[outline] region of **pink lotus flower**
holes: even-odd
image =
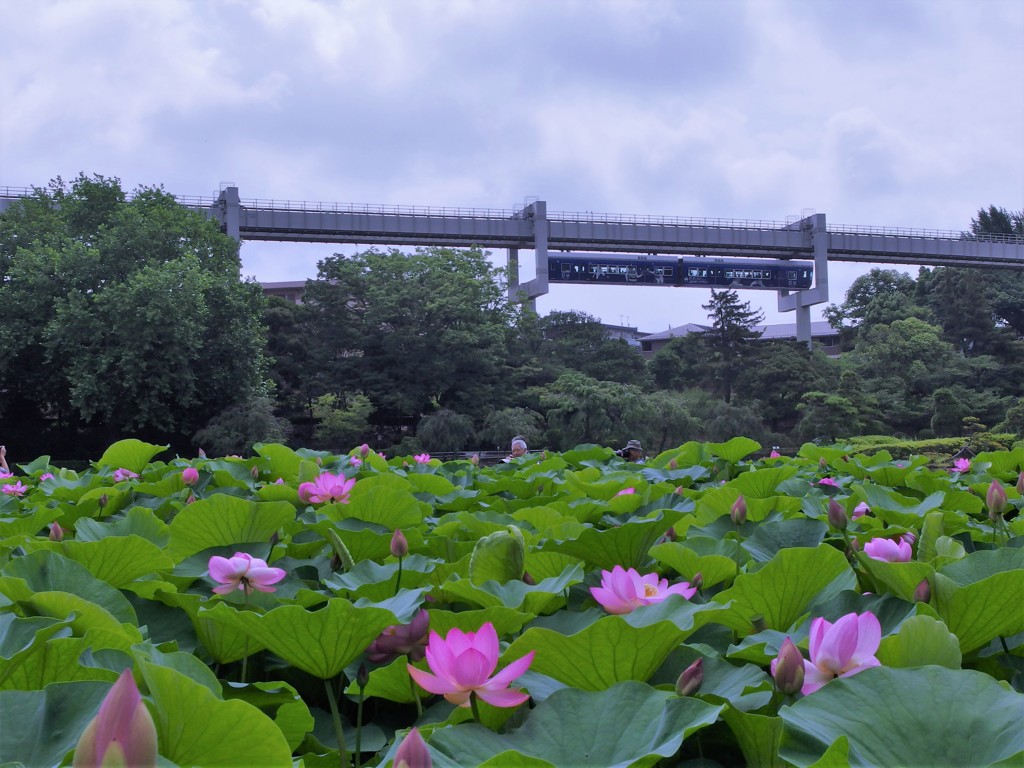
[[[359,451],[362,457],[365,458],[367,457],[371,450],[368,444],[365,443],[360,446]]]
[[[48,537],[51,541],[59,542],[63,540],[64,536],[64,532],[61,526],[56,522],[54,522],[50,525]]]
[[[303,502],[316,504],[321,503],[349,503],[349,493],[356,482],[355,478],[347,479],[341,474],[336,475],[329,472],[323,472],[317,478],[315,482],[303,482],[298,489],[298,496]]]
[[[157,734],[153,719],[141,698],[130,669],[126,669],[110,689],[100,706],[99,712],[89,723],[80,737],[75,749],[73,764],[74,768],[99,768],[103,766],[127,766],[148,768],[157,764]]]
[[[351,456],[349,459],[349,465],[357,468],[361,466],[363,462],[362,459],[356,456]]]
[[[633,487],[627,487],[617,492],[614,496],[620,496],[631,495],[636,493],[636,489]]]
[[[870,558],[881,561],[894,562],[910,562],[912,555],[911,544],[903,539],[896,541],[885,538],[874,538],[865,544],[863,550]]]
[[[778,451],[773,449],[769,454],[769,458],[780,458],[781,456],[782,455]]]
[[[971,467],[971,461],[963,456],[954,460],[953,465],[953,470],[959,473],[964,473],[969,471]]]
[[[119,468],[114,471],[113,478],[115,482],[121,482],[130,479],[135,479],[140,478],[138,474],[125,468]]]
[[[881,638],[881,628],[877,618],[871,611],[861,614],[851,613],[841,617],[834,625],[823,618],[816,618],[812,623],[809,638],[809,649],[810,661],[804,661],[804,681],[801,691],[805,696],[812,693],[836,677],[848,677],[870,667],[879,666],[880,662],[875,657]]]
[[[818,485],[835,487],[837,488],[841,486],[838,481],[831,477],[825,477],[818,480]]]
[[[431,458],[429,453],[423,453],[414,455],[414,460],[419,464],[426,464],[430,462]]]
[[[499,652],[498,638],[493,624],[487,622],[476,632],[463,632],[456,628],[451,629],[444,640],[435,632],[431,630],[425,656],[433,675],[408,664],[408,671],[417,684],[431,693],[443,695],[450,703],[464,707],[470,706],[470,696],[475,693],[480,699],[496,707],[513,707],[527,701],[529,697],[526,693],[509,687],[511,682],[527,671],[534,657],[534,651],[513,662],[500,672],[492,676],[498,662]]]
[[[861,502],[855,506],[851,518],[855,520],[870,513],[870,509],[869,505],[865,502]]]
[[[208,564],[209,575],[216,581],[220,582],[220,586],[213,588],[213,592],[220,594],[227,594],[237,590],[242,590],[248,595],[255,589],[262,592],[274,592],[276,588],[269,586],[280,581],[287,575],[283,569],[268,566],[265,561],[245,553],[237,552],[230,558],[215,556],[211,557]]]
[[[184,484],[190,486],[196,484],[199,479],[199,474],[197,469],[193,467],[187,467],[182,472],[182,480]]]
[[[986,497],[986,504],[988,508],[990,516],[1001,516],[1005,511],[1008,505],[1008,498],[1006,492],[1001,483],[997,480],[993,480],[987,490]]]
[[[393,764],[394,768],[432,768],[432,760],[427,746],[417,728],[413,727],[405,737],[395,753]]]
[[[52,479],[55,477],[53,473],[46,472],[46,473],[41,474],[39,478],[39,482],[43,482],[47,480]]]
[[[421,609],[409,624],[389,626],[371,643],[367,650],[367,658],[371,663],[381,664],[389,662],[401,655],[408,655],[411,661],[418,661],[424,658],[428,639],[429,613],[425,610]]]
[[[24,495],[29,489],[29,487],[25,485],[19,480],[12,484],[4,484],[0,489],[5,494],[20,497]]]
[[[687,581],[669,586],[667,579],[659,579],[658,574],[654,573],[641,576],[634,568],[624,569],[620,566],[615,566],[611,572],[603,570],[601,586],[590,588],[592,596],[611,614],[627,614],[639,607],[661,602],[672,594],[680,594],[689,600],[697,591]]]

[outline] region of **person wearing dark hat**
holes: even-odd
[[[633,439],[628,441],[625,447],[618,452],[618,455],[630,462],[637,463],[643,463],[645,456],[640,440]]]
[[[521,435],[517,435],[512,439],[510,448],[511,453],[502,461],[506,463],[523,456],[527,453],[528,447],[525,438]]]

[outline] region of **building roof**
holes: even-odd
[[[692,333],[703,333],[711,330],[711,326],[691,323],[658,332],[641,336],[641,341],[660,341],[688,335]],[[761,339],[794,339],[797,335],[797,323],[782,323],[784,324],[761,325],[754,326],[754,330],[761,332]],[[811,321],[811,337],[830,336],[838,335],[839,332],[832,328],[827,321]]]

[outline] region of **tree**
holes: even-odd
[[[467,415],[457,413],[447,409],[441,409],[436,412],[426,416],[419,422],[416,432],[416,436],[420,443],[429,451],[442,451],[447,452],[464,450],[471,445],[475,437],[475,432],[472,418]]]
[[[204,427],[197,432],[195,438],[196,444],[213,455],[250,455],[254,444],[262,442],[284,442],[290,434],[290,426],[287,420],[274,415],[274,400],[264,395],[256,395],[219,413]]]
[[[526,439],[528,446],[533,446],[541,440],[544,431],[543,418],[541,414],[531,409],[519,407],[494,410],[486,416],[483,427],[477,434],[483,445],[492,446],[496,449],[507,449],[512,438],[517,435],[521,435]]]
[[[710,355],[702,333],[691,333],[684,336],[673,338],[653,356],[648,366],[657,388],[680,391],[694,387],[713,387],[715,380],[715,370],[709,362]]]
[[[736,400],[755,406],[764,421],[773,432],[784,432],[793,428],[799,418],[797,406],[804,391],[833,389],[837,383],[837,364],[828,358],[819,350],[810,350],[803,342],[774,340],[760,343],[737,379],[735,386]]]
[[[588,314],[576,311],[553,311],[543,318],[541,326],[545,340],[543,351],[544,357],[558,361],[565,369],[574,370],[599,380],[633,384],[644,387],[648,382],[645,360],[636,348],[630,347],[625,340],[608,338],[608,332],[599,320]]]
[[[553,384],[544,389],[540,399],[542,405],[546,410],[546,418],[549,428],[546,438],[549,445],[557,450],[566,449],[582,442],[610,444],[621,444],[631,438],[644,439],[638,433],[641,428],[652,421],[651,403],[646,400],[641,389],[632,385],[597,380],[577,372],[562,374]]]
[[[373,409],[371,401],[362,393],[346,393],[342,398],[332,394],[323,394],[315,400],[312,407],[313,415],[317,422],[314,433],[315,439],[328,448],[345,452],[353,445],[361,443],[369,435],[370,429],[369,419]]]
[[[760,337],[760,332],[754,328],[764,320],[763,312],[751,309],[749,302],[740,303],[737,292],[730,290],[720,292],[712,290],[710,302],[701,306],[707,313],[713,327],[703,335],[710,354],[718,390],[726,403],[730,402],[734,383],[738,373],[753,354],[753,341]]]
[[[0,411],[5,427],[28,429],[39,435],[41,423],[57,429],[70,445],[82,429],[101,443],[135,433],[184,443],[215,415],[262,394],[265,340],[260,320],[264,299],[258,284],[239,282],[238,243],[221,233],[215,223],[183,207],[160,189],[140,188],[128,201],[117,180],[81,175],[69,187],[59,180],[0,215],[0,305],[11,320],[0,325],[0,379],[6,384],[0,395]]]
[[[804,393],[797,408],[803,415],[797,427],[797,433],[802,440],[812,440],[820,438],[830,442],[838,438],[863,434],[863,423],[857,408],[850,400],[840,395],[817,391]]]
[[[306,301],[316,309],[316,329],[309,343],[317,347],[316,356],[322,361],[325,386],[335,392],[362,391],[375,405],[374,423],[397,434],[399,427],[413,428],[423,415],[444,407],[479,419],[498,404],[506,370],[505,350],[515,312],[507,302],[501,276],[479,249],[427,248],[412,252],[370,250],[348,257],[337,255],[321,261],[317,280],[307,286]]]

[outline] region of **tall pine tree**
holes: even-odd
[[[762,311],[752,309],[749,302],[740,303],[737,292],[730,290],[717,292],[712,289],[710,302],[701,306],[706,310],[712,327],[704,336],[720,394],[727,403],[731,401],[733,386],[737,376],[753,355],[752,343],[762,335],[756,328],[765,319]]]

